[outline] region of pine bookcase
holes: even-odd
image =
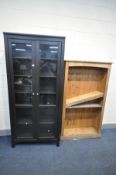
[[[65,61],[65,72],[64,91],[63,106],[62,127],[62,138],[73,138],[77,137],[82,138],[91,138],[100,137],[101,135],[101,131],[103,116],[104,109],[107,91],[110,72],[111,67],[111,63],[92,62],[74,61]]]

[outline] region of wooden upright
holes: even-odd
[[[63,106],[62,127],[62,137],[65,138],[83,137],[90,138],[100,137],[101,135],[101,131],[103,116],[104,109],[107,91],[109,76],[110,75],[111,63],[88,62],[86,62],[74,61],[76,62],[69,61],[65,61],[65,71],[64,92]]]

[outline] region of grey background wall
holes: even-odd
[[[8,100],[7,83],[5,60],[4,45],[3,32],[12,32],[23,33],[38,34],[49,35],[66,36],[65,55],[65,60],[75,60],[104,61],[108,61],[113,62],[108,92],[103,122],[104,124],[108,123],[109,124],[116,123],[116,106],[115,108],[116,100],[116,77],[115,79],[116,71],[116,0],[9,0],[0,0],[0,130],[10,129]]]

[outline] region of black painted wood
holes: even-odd
[[[11,126],[11,142],[13,147],[18,143],[32,142],[36,143],[56,142],[56,145],[59,146],[61,129],[62,104],[63,98],[63,91],[64,69],[64,63],[63,59],[64,55],[64,49],[65,39],[64,37],[48,36],[34,35],[24,34],[8,33],[4,33],[6,59],[7,74],[9,97],[10,120]],[[32,91],[30,90],[27,91],[20,89],[17,90],[16,88],[24,88],[22,83],[27,82],[26,81],[30,83],[32,80]],[[20,69],[24,71],[28,68],[31,73],[20,74]],[[32,72],[31,72],[30,61],[32,57]],[[30,50],[26,49],[31,45],[31,58],[30,55]],[[16,47],[18,44],[23,44],[18,48]],[[13,43],[17,43],[16,44],[13,49]],[[15,71],[15,61],[17,68]],[[18,100],[22,102],[17,104],[17,103]],[[24,47],[20,49],[21,46],[24,45]],[[16,52],[17,56],[14,56]],[[13,63],[13,58],[15,60]],[[14,72],[17,71],[18,73]]]

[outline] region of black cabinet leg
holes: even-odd
[[[15,147],[15,143],[12,141],[11,145],[13,149]]]
[[[58,148],[60,145],[60,140],[57,140],[56,145]]]

